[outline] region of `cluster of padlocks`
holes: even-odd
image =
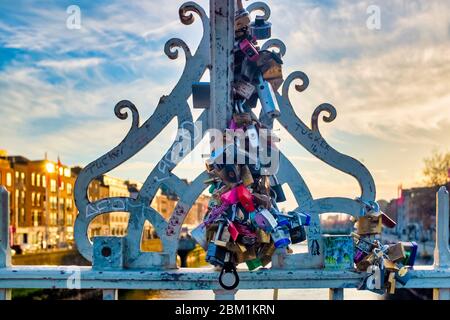
[[[263,149],[275,151],[277,141],[273,134],[251,111],[260,102],[264,116],[269,119],[279,117],[280,112],[274,92],[278,90],[283,82],[281,54],[267,50],[261,50],[258,46],[258,41],[271,38],[271,24],[262,17],[256,16],[255,21],[251,21],[249,14],[242,6],[241,1],[237,1],[238,9],[235,15],[235,34],[233,98],[234,108],[231,120],[223,136],[223,142],[218,148],[214,148],[205,166],[210,177],[205,183],[210,185],[209,191],[212,196],[203,222],[191,232],[192,236],[207,252],[206,261],[222,270],[218,281],[222,287],[228,289],[235,289],[240,281],[235,266],[245,262],[249,270],[265,266],[271,262],[272,256],[278,248],[292,254],[289,245],[306,241],[306,228],[310,223],[310,215],[304,212],[293,211],[286,213],[280,211],[277,204],[287,200],[276,175],[278,163],[270,162],[271,170],[267,170],[267,164],[262,164],[256,151]],[[342,269],[350,269],[368,273],[359,288],[384,293],[387,288],[393,294],[397,281],[404,285],[410,277],[409,269],[414,265],[417,247],[414,242],[401,242],[391,245],[382,245],[377,236],[381,234],[383,225],[391,228],[395,226],[395,222],[382,212],[376,202],[365,203],[361,201],[364,208],[358,223],[357,233],[337,239],[332,236],[327,238],[333,263],[343,260],[337,256],[345,256],[345,263],[341,265]],[[209,103],[209,84],[197,83],[193,85],[194,108],[205,108]],[[245,146],[240,139],[227,135],[230,131],[243,133],[245,137]],[[270,134],[265,139],[261,138],[261,129],[267,130]],[[328,260],[325,255],[325,269]]]
[[[410,270],[414,265],[418,247],[416,242],[399,242],[394,244],[384,245],[375,237],[381,234],[383,226],[390,228],[395,227],[396,223],[380,210],[376,202],[373,202],[365,204],[370,211],[358,219],[357,232],[352,234],[354,243],[354,261],[357,271],[366,272],[367,276],[362,283],[359,289],[367,289],[382,294],[387,290],[391,294],[395,293],[396,282],[405,285],[410,278]]]
[[[233,90],[235,108],[227,131],[240,132],[244,134],[245,147],[236,139],[230,139],[225,132],[223,146],[215,149],[205,164],[211,179],[205,182],[210,185],[209,191],[212,195],[208,211],[202,224],[192,231],[192,235],[207,252],[206,260],[213,265],[223,269],[218,281],[224,288],[231,289],[237,286],[239,279],[235,266],[245,262],[250,270],[266,265],[271,262],[271,257],[277,248],[284,248],[288,251],[288,246],[306,240],[305,226],[309,226],[310,216],[302,212],[293,212],[283,213],[278,208],[277,203],[286,201],[285,194],[275,175],[262,164],[257,154],[260,149],[266,149],[277,155],[274,135],[251,112],[259,100],[265,115],[270,118],[277,118],[280,114],[274,91],[278,90],[283,81],[281,56],[277,53],[259,48],[256,41],[271,38],[271,24],[258,15],[252,23],[248,13],[238,0],[238,9],[235,16],[235,64]],[[201,101],[198,97],[199,88],[193,88],[194,105]],[[270,132],[267,139],[261,137],[261,128]],[[277,171],[278,159],[270,163],[272,170]],[[244,153],[242,162],[236,161],[239,153]]]

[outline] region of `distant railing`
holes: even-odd
[[[0,187],[0,300],[6,300],[11,299],[11,289],[24,288],[63,289],[103,289],[103,299],[118,299],[118,289],[151,290],[213,290],[217,299],[232,300],[238,290],[224,291],[217,282],[218,272],[211,268],[182,268],[170,270],[97,270],[90,267],[68,266],[12,266],[9,242],[9,197],[8,192],[4,187]],[[344,298],[344,288],[357,288],[365,274],[351,271],[332,271],[313,269],[300,270],[270,269],[263,269],[252,272],[240,269],[240,290],[253,289],[286,289],[329,288],[330,292],[329,297],[334,300],[340,300]],[[449,193],[443,186],[437,194],[437,236],[434,254],[434,264],[430,266],[415,266],[411,278],[403,288],[425,288],[433,289],[433,298],[437,300],[450,300],[450,253],[448,244],[449,234]],[[399,283],[398,288],[403,287]]]

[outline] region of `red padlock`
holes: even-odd
[[[255,209],[253,201],[253,196],[247,188],[243,185],[239,185],[236,189],[237,189],[237,194],[239,201],[247,212],[251,212],[255,211]]]

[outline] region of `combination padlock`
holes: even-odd
[[[258,16],[254,19],[256,20],[250,24],[250,34],[255,38],[258,40],[262,40],[269,39],[271,36],[271,23],[266,21],[263,16]]]
[[[273,194],[274,198],[277,203],[285,202],[286,200],[285,194],[280,183],[275,175],[273,175],[269,177],[270,184],[270,188],[273,192]]]
[[[269,118],[276,118],[280,116],[280,112],[278,106],[275,94],[269,83],[263,79],[262,74],[259,74],[258,79],[257,91],[261,104],[262,108]]]

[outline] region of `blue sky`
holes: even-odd
[[[324,102],[333,103],[339,114],[334,122],[321,125],[323,134],[333,147],[364,162],[374,176],[380,198],[395,198],[398,183],[408,187],[421,185],[423,160],[433,149],[450,150],[450,2],[439,0],[388,0],[384,1],[346,0],[313,1],[281,0],[268,2],[272,10],[273,36],[284,41],[287,46],[284,68],[285,76],[296,69],[306,72],[311,80],[308,90],[290,97],[299,116],[307,123],[315,107]],[[0,148],[12,154],[21,154],[33,159],[43,158],[45,150],[54,160],[59,153],[63,162],[73,165],[85,165],[115,146],[126,134],[130,122],[118,120],[114,115],[113,106],[122,99],[131,100],[139,109],[143,121],[150,116],[162,95],[170,92],[181,74],[185,57],[170,61],[163,53],[164,42],[173,37],[182,38],[194,51],[200,41],[202,30],[199,20],[187,27],[178,21],[178,9],[182,1],[125,1],[2,1],[0,7]],[[356,181],[318,161],[301,148],[286,132],[280,129],[281,147],[300,170],[315,197],[330,196],[358,196],[359,192]],[[144,150],[111,174],[143,181],[174,137],[174,122]],[[202,158],[180,163],[175,172],[189,178],[204,169]],[[74,4],[81,8],[81,30],[66,29],[66,7]],[[369,30],[366,25],[368,5],[379,5],[381,12],[381,30]],[[208,0],[197,1],[208,11]]]

